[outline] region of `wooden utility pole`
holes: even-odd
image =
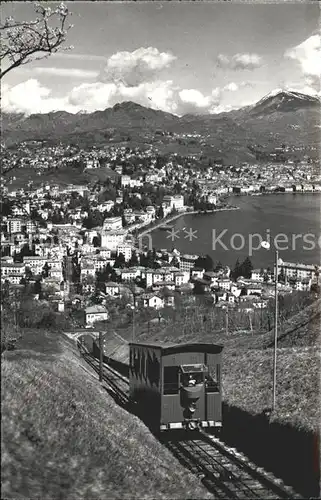
[[[135,342],[135,306],[133,306],[133,317],[132,332],[132,342]]]
[[[273,395],[272,410],[275,410],[276,404],[276,379],[277,357],[277,347],[278,325],[278,252],[276,249],[275,254],[275,315],[274,338],[274,352],[273,375]]]
[[[18,316],[17,299],[17,293],[15,290],[14,297],[14,309],[15,327],[15,332],[17,338],[18,323],[18,319],[17,316]]]
[[[102,382],[103,378],[103,336],[101,330],[99,333],[99,348],[100,352],[99,367],[99,381]]]
[[[226,308],[225,313],[225,329],[227,335],[228,333],[229,321],[228,312],[228,308]]]

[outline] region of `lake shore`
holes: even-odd
[[[221,210],[219,214],[209,214],[203,217],[189,212],[184,213],[184,218],[173,222],[161,221],[175,226],[175,241],[170,237],[170,233],[159,229],[146,235],[146,244],[157,249],[163,248],[170,250],[174,247],[182,253],[209,255],[216,261],[220,261],[227,265],[233,266],[237,259],[242,260],[249,256],[255,268],[271,266],[271,258],[270,253],[263,249],[250,249],[250,241],[253,235],[260,235],[264,241],[269,237],[274,238],[279,234],[285,234],[289,245],[285,247],[282,243],[282,258],[286,261],[314,264],[320,261],[320,248],[318,243],[320,234],[320,195],[295,196],[288,194],[281,196],[234,196],[224,201],[229,206],[238,206],[239,210],[228,211]],[[295,245],[291,243],[294,235],[313,233],[314,246],[304,244],[303,238],[297,239]],[[194,231],[192,238],[188,237],[182,226],[186,229]],[[145,238],[138,238],[139,242]],[[258,237],[254,236],[254,242]],[[143,231],[150,228],[146,227]]]
[[[159,223],[152,227],[146,229],[141,232],[136,236],[138,237],[142,237],[159,228],[169,223],[174,221],[181,217],[188,215],[193,215],[198,214],[203,215],[212,214],[217,212],[228,211],[238,210],[241,208],[237,207],[228,207],[224,208],[220,208],[211,210],[208,210],[204,212],[196,210],[188,211],[181,212],[172,216],[171,217],[162,219]]]

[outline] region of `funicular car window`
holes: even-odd
[[[163,388],[164,395],[175,394],[179,393],[179,368],[176,366],[171,366],[169,367],[164,367],[164,390]]]
[[[154,385],[158,385],[159,379],[159,373],[160,369],[159,362],[156,356],[154,354],[153,359],[150,354],[148,354],[147,361],[147,376],[149,381],[151,385],[156,384]]]
[[[145,377],[146,379],[146,358],[145,353],[143,350],[141,354],[140,367],[140,371],[141,375]]]
[[[210,366],[207,373],[206,372],[205,381],[205,386],[206,392],[219,392],[220,388],[219,387],[219,365],[213,365],[215,366]]]
[[[190,386],[194,385],[203,384],[204,380],[204,373],[206,372],[206,368],[205,365],[201,364],[192,364],[190,365],[183,365],[180,367],[181,375],[181,384],[184,386]]]

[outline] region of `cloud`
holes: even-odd
[[[81,111],[91,112],[108,108],[125,101],[133,101],[144,106],[179,115],[190,113],[215,113],[222,108],[221,100],[224,92],[235,92],[242,87],[249,84],[245,82],[231,82],[221,88],[215,88],[206,94],[197,89],[177,86],[172,80],[165,80],[160,78],[160,72],[169,66],[177,58],[168,52],[161,52],[152,47],[138,49],[132,52],[118,52],[109,58],[103,71],[98,76],[92,71],[73,68],[71,70],[58,67],[43,68],[39,66],[31,71],[39,75],[54,75],[58,73],[62,76],[67,76],[79,78],[91,78],[96,76],[96,81],[84,81],[75,86],[62,97],[55,97],[51,89],[39,83],[38,79],[32,78],[11,88],[7,87],[3,89],[2,110],[9,112],[22,112],[26,114],[63,110],[73,113]],[[233,62],[239,64],[239,59]],[[223,108],[227,110],[226,104]]]
[[[35,79],[30,79],[15,86],[11,87],[7,85],[2,85],[1,91],[2,97],[2,101],[1,105],[4,112],[18,112],[26,114],[37,113],[45,113],[58,110],[64,110],[72,112],[76,112],[76,110],[68,106],[65,98],[51,98],[51,89],[43,86]]]
[[[232,82],[224,86],[223,90],[225,91],[229,91],[234,92],[238,90],[239,89],[239,85],[234,82]]]
[[[321,34],[313,34],[300,44],[286,51],[284,57],[294,60],[301,68],[303,80],[303,84],[299,85],[300,91],[309,94],[320,94],[321,57]]]
[[[262,65],[262,58],[258,54],[252,53],[238,53],[230,57],[220,53],[217,57],[217,67],[224,69],[229,69],[237,71],[238,70],[254,70]]]
[[[193,89],[184,89],[179,92],[179,97],[180,101],[179,104],[182,109],[184,113],[193,113],[202,111],[207,113],[217,102],[217,97],[215,93],[207,96],[204,96],[199,90]]]
[[[177,91],[172,81],[155,81],[151,82],[142,83],[134,87],[128,87],[122,83],[106,83],[102,82],[88,83],[84,83],[76,87],[68,94],[67,99],[69,105],[90,111],[110,107],[117,103],[125,101],[133,101],[142,105],[170,112],[176,112],[175,98],[174,95]]]
[[[60,51],[62,52],[57,52],[52,54],[51,57],[52,60],[59,59],[71,59],[85,61],[83,60],[94,61],[105,61],[108,59],[104,56],[90,54],[76,53],[72,51]]]
[[[73,89],[68,98],[68,104],[90,111],[97,109],[104,109],[120,102],[131,100],[144,106],[153,108],[179,115],[201,112],[208,113],[220,101],[220,92],[215,88],[210,95],[206,96],[196,89],[181,89],[170,80],[165,81],[159,80],[158,81],[142,83],[135,87],[128,87],[124,84],[106,83],[99,82],[91,84],[83,84]]]
[[[168,52],[159,52],[158,48],[150,47],[144,48],[142,47],[132,52],[124,51],[115,53],[108,59],[105,67],[101,72],[99,80],[103,82],[116,83],[121,83],[126,86],[135,87],[145,82],[149,82],[154,80],[159,76],[159,72],[168,67],[177,57]]]
[[[301,69],[304,75],[320,78],[321,70],[321,34],[314,34],[308,38],[300,44],[290,49],[285,52],[284,56],[293,60],[300,64]]]
[[[78,68],[72,68],[50,67],[36,67],[29,70],[33,73],[35,73],[38,75],[48,75],[60,77],[74,78],[89,79],[93,78],[97,78],[98,74],[97,71],[77,69]]]
[[[313,84],[309,83],[309,79],[304,79],[301,83],[295,82],[289,82],[285,83],[284,88],[289,91],[294,91],[313,96],[321,96],[320,88],[315,88],[317,87]]]
[[[242,88],[253,87],[253,83],[249,81],[240,81],[242,82],[234,83],[236,82],[231,82],[227,84],[222,88],[222,92],[236,92],[242,89]]]
[[[222,90],[215,88],[208,96],[195,89],[183,89],[174,84],[172,80],[163,81],[145,82],[133,87],[129,87],[121,83],[85,82],[75,87],[63,97],[57,98],[53,97],[50,88],[41,85],[36,79],[30,79],[13,87],[2,86],[2,109],[6,112],[21,112],[26,114],[37,113],[45,113],[51,111],[63,110],[73,113],[84,111],[91,112],[108,108],[125,101],[133,101],[144,106],[179,115],[190,113],[212,113],[220,102]]]

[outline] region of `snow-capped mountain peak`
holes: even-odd
[[[251,112],[252,114],[269,113],[280,111],[284,112],[291,111],[305,107],[316,106],[320,106],[320,100],[317,96],[307,95],[293,90],[275,89],[258,101],[252,108]]]

